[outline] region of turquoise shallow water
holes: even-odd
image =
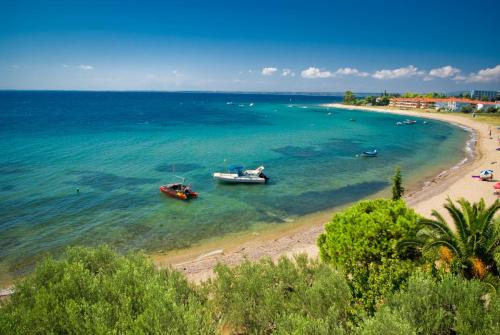
[[[143,249],[148,251],[169,250],[188,246],[204,239],[244,230],[257,223],[276,225],[297,217],[354,201],[384,189],[395,165],[401,165],[406,178],[412,179],[435,173],[462,160],[467,131],[437,121],[397,127],[396,122],[404,120],[402,116],[324,108],[319,104],[339,99],[330,97],[234,94],[177,93],[47,92],[0,92],[0,272],[3,277],[24,273],[45,252],[56,252],[65,246],[77,244],[92,245],[107,243],[120,250]],[[221,185],[212,180],[211,173],[234,163],[253,168],[263,163],[271,180],[269,185]],[[159,185],[177,180],[171,170],[175,164],[176,174],[187,178],[201,198],[190,202],[177,201],[159,194]],[[379,149],[379,157],[371,159],[356,157],[358,153],[373,148]]]

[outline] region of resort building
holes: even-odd
[[[390,100],[389,107],[392,107],[404,109],[444,109],[450,111],[459,111],[462,107],[470,105],[474,106],[476,110],[481,110],[482,108],[490,106],[490,105],[499,106],[500,102],[489,102],[477,100],[473,100],[461,98],[391,98]]]
[[[495,100],[500,99],[500,91],[494,91],[476,90],[472,90],[470,95],[472,99],[474,99],[481,100],[485,98],[491,101]]]
[[[389,103],[389,107],[394,107],[406,109],[406,108],[413,109],[425,109],[434,108],[434,103],[433,99],[423,98],[391,98]]]

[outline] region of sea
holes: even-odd
[[[407,182],[416,182],[437,174],[463,160],[466,155],[465,144],[470,135],[465,129],[441,122],[415,118],[416,124],[397,126],[406,116],[325,107],[321,104],[341,101],[341,97],[291,94],[271,94],[130,92],[16,91],[0,91],[0,285],[29,272],[40,258],[48,254],[57,256],[66,246],[78,245],[93,246],[107,244],[121,252],[140,250],[153,253],[189,247],[209,239],[247,231],[257,225],[264,229],[296,220],[305,215],[338,207],[388,190],[395,166],[400,166]],[[225,171],[230,164],[240,164],[251,170],[262,164],[270,179],[267,185],[228,185],[213,181],[212,172]],[[159,192],[159,185],[181,181],[183,177],[200,194],[198,199],[187,201],[172,199]],[[379,153],[375,158],[360,157],[362,151],[377,149]]]

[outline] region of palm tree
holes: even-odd
[[[423,218],[419,220],[420,228],[415,239],[407,239],[401,243],[402,247],[411,245],[422,248],[422,251],[439,250],[440,262],[469,278],[484,278],[488,273],[499,275],[499,269],[495,263],[495,254],[500,253],[500,231],[499,222],[494,219],[496,213],[500,208],[500,203],[498,199],[487,209],[483,198],[477,203],[472,204],[463,198],[457,201],[459,208],[448,198],[444,206],[450,215],[456,229],[452,229],[441,214],[435,210],[431,211],[433,219]]]

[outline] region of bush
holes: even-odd
[[[324,261],[344,268],[348,276],[353,295],[369,312],[373,312],[376,305],[385,294],[398,289],[416,266],[414,260],[419,256],[410,250],[399,248],[398,243],[405,238],[412,236],[416,233],[418,215],[401,200],[395,201],[382,199],[360,202],[342,212],[335,214],[331,222],[325,226],[325,232],[320,235],[318,241],[321,257]]]
[[[466,106],[462,106],[460,110],[463,113],[471,113],[475,111],[475,108],[471,105],[464,105]]]
[[[360,326],[360,334],[370,334],[369,329],[384,329],[385,324],[392,319],[394,323],[403,322],[402,320],[419,334],[497,334],[500,327],[500,300],[496,294],[490,292],[491,288],[479,281],[475,280],[468,281],[462,278],[447,274],[441,281],[436,281],[432,278],[422,273],[418,273],[409,279],[407,289],[397,293],[388,299],[388,303],[371,319]]]
[[[308,260],[306,256],[300,256],[293,261],[287,258],[280,258],[276,264],[268,258],[257,263],[246,261],[234,268],[230,268],[224,265],[218,265],[216,269],[217,277],[209,284],[212,295],[212,309],[226,330],[231,328],[232,332],[266,334],[272,333],[285,334],[340,334],[347,327],[350,309],[350,296],[349,289],[342,275],[338,273],[326,264]]]
[[[38,265],[34,272],[17,285],[10,302],[0,309],[0,334],[29,334],[70,333],[93,334],[126,333],[205,334],[214,332],[211,320],[204,306],[206,302],[205,297],[189,285],[180,273],[165,270],[159,271],[141,254],[133,254],[126,257],[118,255],[105,246],[96,249],[82,248],[69,248],[60,261],[48,258]]]
[[[391,311],[387,309],[383,309],[381,312],[377,313],[376,317],[369,319],[362,323],[359,329],[355,333],[359,335],[403,335],[412,335],[416,334],[416,330],[412,327],[408,321],[402,319],[400,315]]]
[[[488,106],[485,110],[486,113],[496,113],[500,112],[500,109],[494,106]]]

